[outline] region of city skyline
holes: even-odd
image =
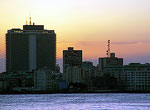
[[[139,62],[143,63],[150,62],[150,53],[147,49],[150,45],[150,37],[149,39],[150,33],[150,13],[149,0],[131,0],[133,1],[128,0],[124,1],[125,0],[113,0],[115,1],[107,0],[103,1],[96,0],[78,1],[69,0],[71,1],[65,0],[61,1],[55,0],[57,1],[53,1],[43,0],[45,1],[35,0],[31,1],[27,0],[13,0],[15,1],[2,0],[0,3],[1,10],[0,15],[2,17],[0,23],[1,24],[0,29],[1,30],[0,35],[0,67],[0,71],[3,71],[4,67],[2,67],[5,63],[5,37],[6,31],[12,28],[21,28],[22,24],[25,24],[26,18],[30,16],[31,12],[32,21],[36,24],[44,24],[46,28],[56,30],[57,38],[57,58],[62,60],[62,50],[67,49],[67,47],[73,47],[83,50],[83,60],[96,60],[100,57],[106,56],[107,44],[107,40],[110,39],[112,43],[111,44],[111,52],[115,52],[119,57],[123,57],[127,63],[132,62]],[[18,6],[23,7],[18,10]]]

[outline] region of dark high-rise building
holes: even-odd
[[[66,68],[69,66],[77,66],[82,64],[82,50],[74,50],[73,47],[68,47],[68,50],[63,50],[63,72],[64,74],[66,72]]]
[[[32,71],[33,69],[37,69],[45,67],[47,68],[51,68],[53,70],[55,69],[56,63],[56,35],[54,31],[55,30],[46,30],[44,29],[44,25],[36,25],[32,24],[34,25],[23,25],[23,30],[19,29],[14,29],[8,30],[7,34],[6,35],[6,71]]]

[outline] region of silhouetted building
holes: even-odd
[[[68,47],[68,50],[63,50],[63,73],[67,72],[66,71],[66,68],[70,66],[78,66],[82,64],[82,50],[74,50],[73,47]]]
[[[45,67],[49,68],[53,70],[55,69],[56,63],[56,35],[54,31],[55,30],[46,30],[44,29],[44,25],[36,25],[32,24],[34,25],[23,25],[23,30],[19,29],[14,29],[8,30],[8,32],[6,35],[6,71],[32,71],[33,69],[37,69]]]
[[[90,72],[90,77],[94,77],[94,68],[96,67],[93,66],[93,62],[88,61],[84,61],[83,63],[82,61],[82,67],[89,70]]]
[[[123,58],[121,58],[115,57],[115,53],[110,53],[110,57],[99,58],[99,62],[98,66],[99,64],[99,68],[102,72],[103,71],[105,67],[114,67],[123,66]]]
[[[110,76],[110,74],[104,74],[103,76],[99,76],[94,78],[93,80],[92,78],[93,82],[93,87],[96,87],[97,89],[104,90],[110,90],[117,89],[117,78]]]
[[[130,63],[129,65],[125,65],[123,68],[123,72],[120,73],[120,83],[123,83],[124,84],[126,88],[124,88],[128,91],[150,91],[150,64],[148,63],[144,64],[136,63]]]
[[[7,91],[5,92],[12,91],[20,91],[20,92],[24,90],[31,91],[32,87],[33,89],[34,83],[34,76],[33,72],[3,72],[5,73],[0,73],[0,91]]]

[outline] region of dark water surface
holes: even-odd
[[[140,94],[120,93],[100,93],[98,94],[40,94],[16,95],[0,95],[0,110],[150,110],[150,94]]]

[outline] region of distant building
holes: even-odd
[[[94,69],[94,77],[99,77],[104,75],[104,72],[99,70],[99,68],[100,67],[96,66],[92,69]]]
[[[0,91],[4,91],[9,92],[9,91],[11,92],[15,91],[20,91],[20,92],[25,90],[27,91],[31,91],[32,87],[34,86],[33,73],[31,72],[3,72],[5,73],[0,73]],[[17,90],[16,89],[17,87]]]
[[[35,70],[34,73],[34,85],[35,89],[39,90],[40,91],[46,91],[48,88],[48,79],[50,79],[52,72],[51,70],[45,70],[41,69],[43,70]]]
[[[105,67],[110,67],[114,66],[112,67],[119,66],[123,66],[123,58],[121,58],[115,57],[115,53],[110,53],[110,57],[99,58],[99,62],[98,66],[99,64],[99,69],[102,70],[104,70]]]
[[[94,77],[94,68],[96,67],[93,66],[93,62],[88,61],[84,61],[83,63],[82,61],[82,67],[86,69],[89,69],[90,73],[90,77]]]
[[[123,71],[124,72],[120,73],[120,83],[121,83],[125,84],[126,88],[125,89],[129,91],[150,91],[150,64],[146,63],[147,64],[133,63],[128,64],[130,65],[125,65],[123,69]]]
[[[71,66],[73,67],[68,67],[66,68],[66,72],[64,73],[66,81],[70,83],[80,83],[84,84],[89,85],[90,77],[90,70],[82,67],[80,66]]]
[[[110,53],[107,57],[99,58],[98,64],[96,68],[95,69],[95,75],[97,78],[100,77],[101,77],[101,78],[105,76],[109,76],[109,77],[114,79],[114,81],[117,81],[117,85],[119,85],[119,86],[124,84],[121,84],[119,78],[120,80],[120,76],[119,76],[121,73],[123,69],[123,58],[119,58],[115,56],[115,53]],[[115,83],[113,82],[107,81],[110,83]]]
[[[66,68],[69,66],[78,66],[82,64],[82,50],[74,50],[73,47],[68,47],[68,50],[63,50],[63,72],[64,74],[66,72]]]
[[[118,76],[118,72],[122,70],[123,64],[123,58],[121,58],[115,57],[115,53],[110,53],[110,57],[99,58],[99,60],[98,67],[100,72],[101,70],[102,74],[105,73],[110,74],[112,76],[116,76],[117,77],[115,73],[117,70],[117,74]]]
[[[62,81],[62,74],[60,73],[55,73],[52,71],[46,68],[42,68],[44,69],[35,70],[34,73],[34,87],[36,91],[58,91],[59,87],[59,82]]]
[[[26,71],[26,72],[41,68],[46,67],[50,69],[54,70],[56,65],[56,35],[54,31],[55,30],[46,30],[44,29],[44,25],[36,25],[32,24],[34,25],[23,25],[23,30],[19,29],[14,29],[8,30],[7,34],[6,35],[6,71]]]

